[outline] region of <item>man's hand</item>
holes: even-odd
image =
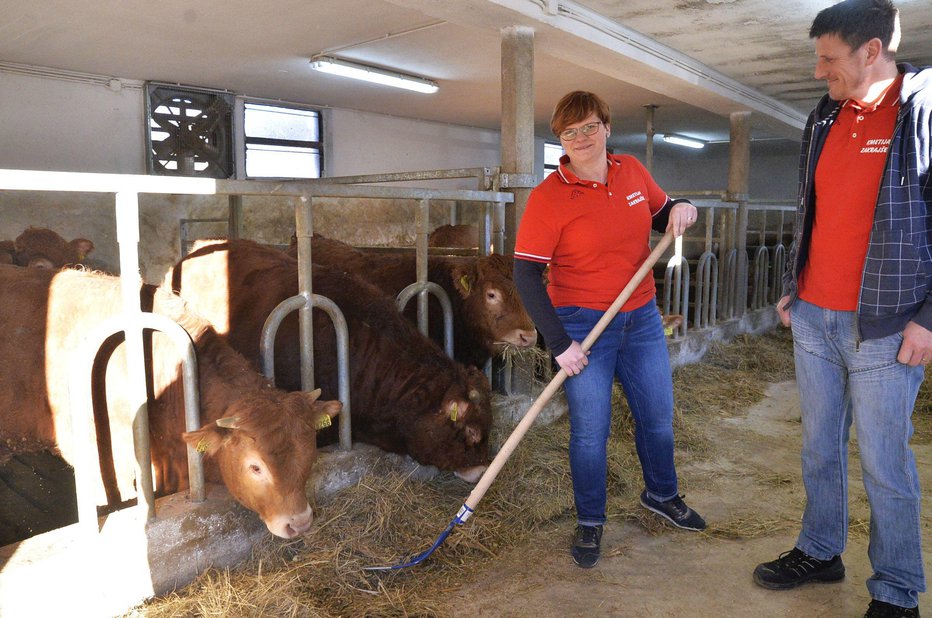
[[[588,352],[584,353],[579,342],[573,341],[568,349],[554,358],[564,372],[569,376],[574,376],[580,373],[584,367],[588,364],[587,356]]]
[[[914,322],[909,321],[903,331],[903,340],[897,357],[897,361],[910,366],[927,365],[932,361],[932,331],[925,328]]]
[[[790,299],[790,295],[784,295],[776,304],[776,310],[780,318],[782,325],[789,328],[791,325],[790,310],[786,306]]]

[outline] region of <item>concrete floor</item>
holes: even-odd
[[[574,523],[565,522],[545,531],[526,546],[507,553],[451,595],[451,615],[543,618],[577,616],[660,616],[846,617],[862,616],[870,600],[864,582],[872,574],[867,555],[866,523],[869,515],[857,460],[851,462],[849,545],[843,557],[848,572],[845,581],[833,584],[814,584],[790,591],[767,591],[753,584],[750,574],[759,562],[772,560],[795,544],[804,497],[799,472],[799,405],[794,381],[771,386],[766,399],[739,418],[713,420],[707,428],[720,450],[706,462],[680,465],[681,486],[689,501],[710,522],[709,532],[701,534],[682,531],[665,526],[652,532],[633,522],[609,522],[603,538],[603,558],[596,568],[587,571],[574,565],[568,551]],[[932,474],[932,444],[914,445],[921,478],[927,487]],[[930,496],[925,491],[923,525],[926,549],[930,546]],[[921,594],[920,607],[932,612],[927,594]],[[729,531],[734,529],[743,529],[742,539]],[[926,573],[932,564],[926,552]]]

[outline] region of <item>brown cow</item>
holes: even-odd
[[[150,433],[157,495],[173,494],[187,486],[186,442],[210,456],[205,467],[208,480],[223,481],[236,500],[258,513],[273,534],[289,539],[309,529],[313,516],[304,491],[315,455],[315,424],[340,412],[341,403],[315,401],[317,394],[287,393],[275,389],[241,356],[231,349],[205,320],[188,311],[182,300],[167,290],[146,285],[141,288],[142,307],[176,320],[190,335],[196,346],[203,427],[185,435],[179,353],[163,334],[147,335]],[[0,346],[0,438],[57,448],[67,461],[74,461],[74,445],[70,424],[69,375],[73,372],[74,352],[88,332],[115,318],[122,303],[119,278],[71,269],[56,271],[0,265],[0,322],[6,327]],[[120,335],[111,336],[94,359],[92,384],[97,441],[101,452],[101,504],[115,505],[133,496],[133,452],[126,386],[126,362]],[[225,417],[224,428],[214,421]]]
[[[81,263],[94,248],[93,242],[83,238],[77,238],[69,242],[52,230],[45,228],[29,227],[13,241],[6,241],[0,242],[0,263],[11,263],[25,267],[48,268],[54,269]]]
[[[450,298],[453,311],[454,333],[454,357],[460,362],[480,367],[493,355],[499,354],[509,345],[525,348],[535,345],[537,332],[514,287],[512,259],[499,255],[476,257],[430,256],[428,263],[428,280],[442,287]],[[312,262],[341,269],[368,280],[393,298],[416,279],[416,256],[412,253],[371,253],[358,250],[342,242],[315,235],[312,240]],[[430,335],[435,341],[442,342],[443,336],[441,307],[431,296],[430,321]],[[416,322],[416,301],[412,300],[406,308],[406,314],[412,322]],[[296,244],[288,252],[296,256]]]
[[[352,427],[354,438],[393,452],[408,454],[421,463],[456,471],[463,479],[475,481],[488,462],[488,442],[491,423],[490,387],[484,375],[474,367],[465,367],[446,356],[436,344],[424,337],[394,309],[393,302],[374,286],[346,272],[320,265],[313,265],[313,292],[334,300],[346,318],[349,332]],[[165,279],[194,309],[213,323],[235,349],[258,362],[260,332],[267,316],[278,303],[298,293],[298,261],[282,252],[244,239],[204,243],[175,266]],[[329,398],[337,394],[336,342],[332,323],[324,313],[314,310],[315,382]],[[287,390],[300,388],[297,316],[294,312],[283,321],[276,339],[276,383]]]
[[[470,224],[456,224],[458,225],[445,224],[434,229],[428,236],[428,246],[433,247],[456,248],[479,248],[478,230],[477,226]]]

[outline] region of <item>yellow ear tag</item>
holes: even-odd
[[[451,409],[450,418],[452,422],[456,422],[458,414],[458,403],[454,401]]]
[[[327,415],[323,415],[316,421],[315,429],[320,430],[328,428],[332,425],[331,417]]]
[[[664,335],[669,336],[673,335],[674,331],[674,327],[670,326],[668,326],[664,328]]]
[[[202,454],[207,452],[208,448],[208,443],[206,438],[201,438],[198,442],[195,448],[197,452]]]
[[[460,279],[460,284],[461,286],[467,294],[470,292],[470,286],[467,275],[462,275]]]

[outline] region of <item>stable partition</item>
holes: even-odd
[[[155,502],[151,475],[142,338],[144,323],[140,317],[139,290],[141,283],[138,248],[139,240],[139,194],[255,196],[278,196],[295,199],[295,224],[298,234],[299,294],[305,301],[298,306],[302,355],[302,385],[308,390],[313,389],[313,341],[311,315],[313,307],[329,308],[326,300],[312,293],[310,241],[313,231],[312,220],[313,198],[318,197],[380,198],[418,201],[425,204],[433,200],[451,200],[469,203],[491,204],[500,210],[513,201],[512,194],[493,191],[451,190],[330,184],[315,182],[243,181],[132,175],[79,173],[2,169],[0,173],[0,190],[80,192],[108,193],[113,195],[116,212],[125,323],[121,329],[125,332],[130,360],[130,380],[135,406],[134,436],[138,476],[139,508],[144,509],[149,520],[155,517]],[[341,445],[350,449],[348,370],[341,369],[341,399],[345,397],[340,422]],[[426,259],[427,216],[418,230],[424,241],[418,243],[421,261]],[[193,462],[190,467],[197,477],[190,480],[193,487],[204,487],[199,462]],[[78,496],[79,504],[88,504],[89,496]],[[426,279],[426,268],[417,270]],[[81,409],[74,401],[71,409]],[[72,462],[77,468],[83,462]],[[426,287],[419,295],[427,294]]]

